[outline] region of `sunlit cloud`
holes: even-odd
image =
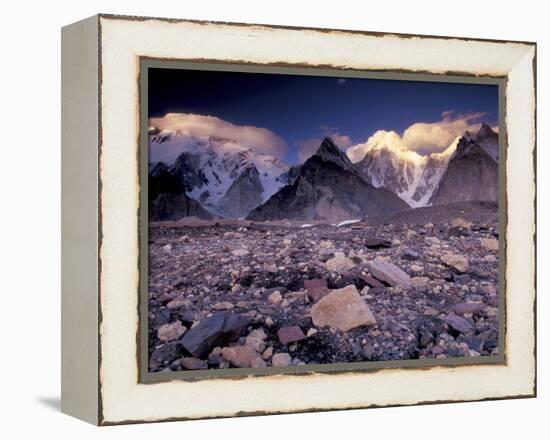
[[[476,133],[481,126],[481,120],[487,114],[482,112],[463,114],[458,114],[450,110],[442,113],[441,120],[433,122],[421,122],[415,123],[406,128],[402,135],[394,131],[378,130],[364,142],[349,147],[345,152],[353,163],[361,160],[369,149],[379,145],[384,144],[393,149],[402,152],[413,152],[423,155],[444,152],[453,142],[457,137],[462,136],[465,132]],[[492,128],[498,133],[498,127]]]
[[[442,113],[442,120],[428,123],[424,122],[420,122],[413,124],[404,130],[402,137],[403,141],[411,150],[419,152],[421,154],[428,154],[434,152],[440,152],[446,149],[449,145],[457,136],[461,136],[467,130],[471,132],[477,132],[481,125],[481,120],[486,114],[481,112],[465,114],[457,114],[452,111],[447,111]]]
[[[239,145],[261,153],[267,154],[281,159],[285,154],[287,150],[287,145],[284,140],[269,129],[252,126],[244,126],[236,125],[217,117],[194,114],[176,113],[168,113],[164,117],[152,118],[149,119],[149,125],[162,134],[176,134],[200,140],[202,139],[215,138],[226,139]]]

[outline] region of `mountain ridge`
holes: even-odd
[[[253,210],[247,218],[253,220],[297,219],[310,220],[344,220],[352,218],[361,218],[372,215],[386,214],[409,208],[407,204],[389,190],[375,188],[363,178],[348,158],[338,149],[330,138],[325,138],[316,153],[305,161],[300,168],[297,178],[290,184],[283,187],[263,204]]]

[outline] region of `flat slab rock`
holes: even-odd
[[[411,285],[411,281],[410,276],[394,264],[382,258],[378,257],[369,263],[369,270],[374,277],[385,282],[391,286],[410,287]]]
[[[311,317],[314,325],[321,327],[327,326],[338,329],[342,331],[348,331],[355,328],[363,326],[368,326],[376,324],[376,319],[365,301],[359,294],[354,285],[350,285],[340,289],[334,290],[312,306],[311,313]]]
[[[466,334],[473,332],[474,328],[472,323],[466,319],[455,314],[451,313],[445,318],[445,322],[448,326],[461,333]]]
[[[288,327],[283,327],[278,330],[278,338],[281,344],[285,344],[284,345],[300,341],[306,338],[303,332],[299,326],[290,326]]]
[[[478,314],[483,310],[484,306],[485,305],[481,302],[476,302],[468,301],[470,302],[466,302],[458,304],[454,307],[454,311],[455,313],[460,315],[460,314],[464,315],[465,314]]]
[[[386,248],[390,248],[392,244],[391,241],[382,238],[374,237],[367,237],[365,240],[365,244],[367,248],[374,249]]]

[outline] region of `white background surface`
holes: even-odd
[[[547,191],[549,180],[545,165],[549,164],[547,114],[550,71],[546,53],[550,43],[545,2],[524,1],[505,4],[501,2],[386,1],[369,4],[365,1],[230,1],[133,1],[55,2],[21,1],[4,3],[0,17],[2,65],[0,71],[1,152],[0,159],[0,251],[1,261],[0,370],[2,412],[0,434],[3,438],[71,436],[83,439],[100,437],[165,438],[306,438],[429,438],[542,438],[549,433],[548,336],[550,330],[547,319],[548,261],[548,236],[549,213]],[[98,12],[289,25],[534,41],[538,41],[538,227],[538,365],[539,397],[535,399],[263,417],[111,427],[98,429],[59,413],[60,323],[60,27]]]

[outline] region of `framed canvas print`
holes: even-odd
[[[525,397],[536,395],[535,302],[535,43],[531,43],[99,15],[62,28],[62,187],[63,191],[62,408],[66,413],[98,425]]]

